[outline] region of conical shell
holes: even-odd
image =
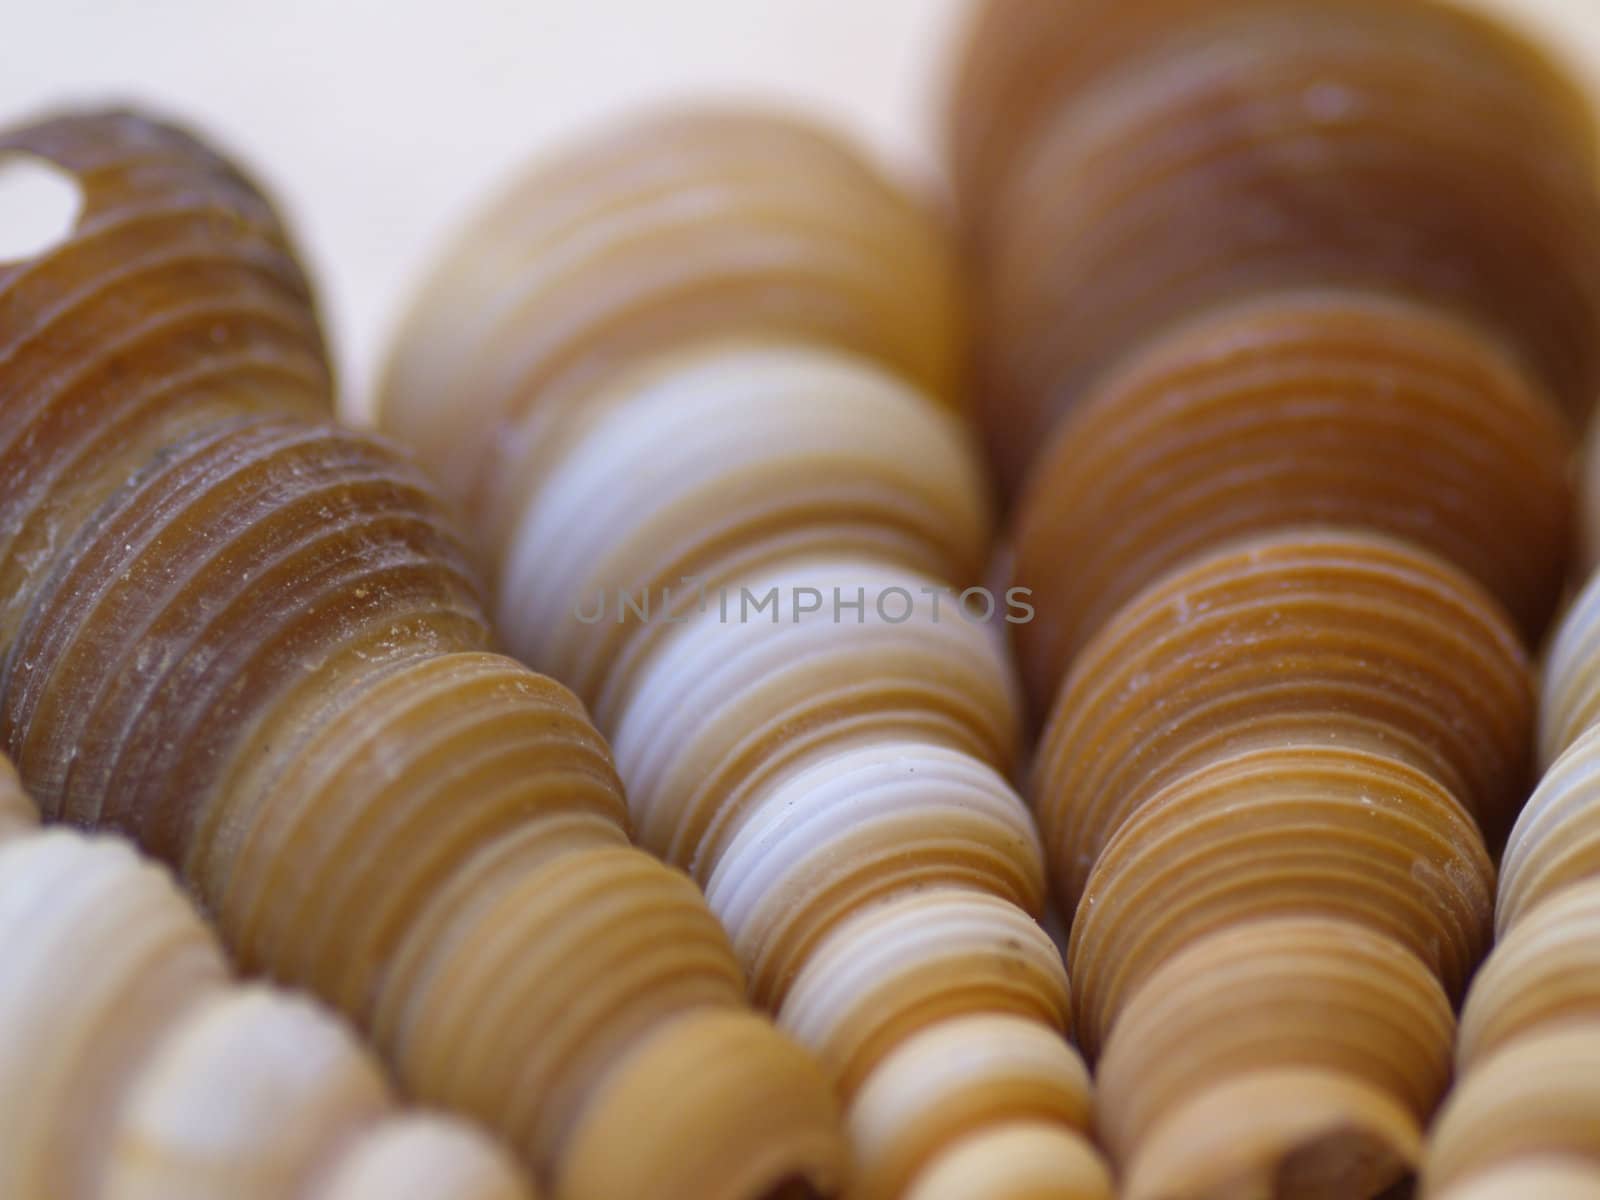
[[[1063,7],[1058,43],[1099,21],[1112,27],[1073,46],[1061,98],[1030,119],[1025,149],[989,183],[981,235],[986,328],[985,417],[1003,479],[1014,484],[1050,428],[1100,372],[1160,327],[1230,299],[1301,286],[1361,286],[1387,290],[1465,315],[1508,343],[1578,419],[1591,407],[1600,366],[1592,334],[1600,315],[1600,213],[1595,184],[1595,134],[1570,83],[1514,35],[1441,4],[1246,2],[1156,6],[1182,19],[1168,25],[1142,13],[1131,21],[1104,4]],[[1074,86],[1074,66],[1097,49],[1114,57],[1094,63],[1092,86]]]
[[[435,1197],[448,1197],[452,1200],[520,1200],[527,1195],[507,1157],[497,1151],[486,1154],[484,1142],[464,1125],[436,1118],[396,1117],[363,1133],[342,1153],[335,1167],[321,1178],[311,1193],[313,1200],[430,1200]]]
[[[1366,293],[1306,292],[1221,307],[1152,342],[1066,419],[1036,464],[1018,510],[1012,583],[1031,589],[1037,619],[1014,630],[1036,708],[1047,707],[1054,686],[1085,641],[1140,590],[1193,554],[1245,534],[1311,523],[1372,529],[1433,551],[1464,570],[1498,598],[1530,641],[1541,635],[1563,583],[1569,540],[1571,434],[1552,402],[1497,345],[1442,313]]]
[[[1371,1176],[1351,1179],[1343,1196],[1373,1195],[1414,1164],[1423,1126],[1448,1082],[1454,1022],[1447,997],[1420,961],[1392,940],[1336,918],[1294,917],[1237,923],[1194,943],[1155,971],[1127,1005],[1099,1065],[1101,1137],[1130,1180],[1143,1179],[1150,1195],[1167,1195],[1148,1181],[1162,1179],[1191,1195],[1226,1194],[1203,1191],[1204,1183],[1229,1178],[1269,1178],[1315,1160],[1319,1147],[1369,1161]],[[1244,1144],[1233,1143],[1241,1121],[1253,1118],[1258,1124]],[[1296,1078],[1314,1081],[1307,1095],[1288,1085]],[[1209,1141],[1199,1132],[1208,1119],[1216,1131]],[[1274,1096],[1273,1107],[1255,1107]]]
[[[965,354],[965,322],[952,250],[938,222],[833,137],[791,117],[704,108],[640,119],[533,170],[472,225],[428,281],[400,334],[380,402],[383,424],[413,446],[477,516],[486,516],[490,541],[506,536],[524,486],[542,475],[526,457],[531,446],[552,444],[564,419],[581,411],[593,389],[620,368],[701,340],[752,337],[837,347],[878,359],[953,407],[959,403]]]
[[[1431,556],[1382,538],[1334,531],[1298,531],[1244,541],[1188,563],[1142,593],[1095,638],[1063,687],[1041,743],[1031,790],[1057,888],[1073,903],[1107,840],[1159,790],[1207,764],[1244,750],[1288,745],[1333,744],[1371,751],[1428,774],[1492,833],[1504,830],[1523,794],[1533,690],[1527,657],[1503,612],[1471,581]]]
[[[1432,1193],[1436,1200],[1521,1200],[1536,1196],[1541,1200],[1600,1200],[1600,1166],[1562,1156],[1549,1156],[1485,1171],[1460,1184]]]
[[[681,1014],[739,1005],[741,974],[725,937],[689,881],[625,845],[624,808],[608,751],[572,694],[492,654],[475,564],[434,486],[392,446],[325,423],[329,386],[310,296],[270,207],[241,176],[190,137],[136,116],[85,114],[0,136],[74,173],[87,194],[83,221],[60,246],[0,276],[0,453],[12,454],[0,508],[21,524],[0,552],[11,588],[0,634],[0,733],[47,816],[124,830],[182,870],[254,970],[307,983],[373,1032],[411,1095],[458,1104],[509,1138],[546,1181],[556,1177],[560,1150],[585,1121],[584,1100]],[[798,1126],[759,1140],[721,1142],[720,1167],[760,1189],[794,1175],[833,1178],[844,1150],[827,1084],[772,1028],[750,1018],[728,1048],[768,1040],[770,1074],[748,1087],[789,1089]],[[662,1170],[666,1143],[641,1138],[612,1148],[622,1170]]]

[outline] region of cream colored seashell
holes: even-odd
[[[1059,1125],[1036,1122],[1014,1122],[982,1130],[955,1144],[920,1174],[904,1194],[904,1200],[967,1200],[980,1195],[986,1200],[1110,1200],[1116,1194],[1109,1171],[1087,1141]]]
[[[1496,919],[1501,938],[1538,907],[1562,889],[1600,875],[1600,727],[1583,733],[1549,767],[1514,825],[1502,859]]]
[[[978,892],[937,888],[912,893],[866,909],[836,927],[818,947],[798,974],[778,1014],[779,1025],[818,1056],[848,1101],[881,1062],[917,1031],[951,1018],[970,1015],[1016,1015],[1062,1030],[1070,1024],[1069,989],[1058,951],[1041,927],[1013,904]]]
[[[1297,1200],[1363,1200],[1375,1197],[1416,1167],[1423,1147],[1414,1116],[1388,1094],[1358,1079],[1334,1071],[1291,1068],[1256,1072],[1201,1089],[1155,1128],[1121,1178],[1123,1200],[1231,1200],[1240,1196],[1282,1197]]]
[[[378,1120],[391,1106],[381,1070],[346,1027],[309,1002],[261,987],[222,989],[199,1003],[156,1048],[120,1109],[104,1190],[105,1200],[273,1200],[307,1193],[317,1176],[360,1129]]]
[[[742,580],[726,620],[715,606],[672,632],[644,669],[616,724],[614,749],[641,843],[707,881],[754,803],[792,771],[851,746],[894,740],[925,741],[971,755],[1005,773],[1015,762],[1020,726],[1016,685],[996,630],[964,617],[938,580],[867,560],[805,560]],[[775,599],[771,617],[740,609],[746,596]],[[863,605],[836,618],[835,597]],[[820,595],[818,611],[795,614]]]
[[[1557,1026],[1584,1023],[1600,1031],[1600,879],[1590,878],[1558,892],[1514,920],[1475,978],[1462,1015],[1457,1067],[1468,1080],[1477,1063],[1526,1035]]]
[[[642,118],[542,164],[513,185],[450,247],[400,332],[380,404],[381,424],[415,447],[499,545],[520,505],[520,489],[545,475],[539,449],[614,371],[705,338],[759,337],[852,350],[880,361],[953,407],[960,403],[967,336],[956,259],[941,224],[830,133],[781,115],[708,108]]]
[[[14,837],[0,844],[0,944],[5,947],[0,980],[0,1196],[78,1200],[99,1195],[120,1109],[153,1046],[182,1020],[186,1009],[226,983],[226,968],[212,935],[163,869],[143,861],[124,843],[55,830]]]
[[[889,739],[844,750],[797,771],[762,796],[749,811],[712,874],[706,890],[709,903],[730,934],[757,1002],[777,1008],[799,968],[834,927],[874,901],[934,886],[966,886],[1010,901],[1035,918],[1043,913],[1045,884],[1042,853],[1027,808],[1002,776],[973,757],[942,747]]]
[[[1435,1200],[1577,1200],[1600,1200],[1600,1166],[1580,1160],[1549,1156],[1485,1171],[1462,1183],[1433,1194]]]
[[[1413,768],[1378,755],[1339,747],[1290,745],[1241,753],[1188,774],[1156,795],[1120,829],[1095,864],[1072,927],[1068,958],[1081,1043],[1092,1057],[1103,1043],[1119,1013],[1163,962],[1212,931],[1269,917],[1326,916],[1371,930],[1412,951],[1456,997],[1490,941],[1494,868],[1469,817],[1441,787]]]
[[[1109,1151],[1126,1172],[1138,1173],[1149,1146],[1159,1146],[1163,1125],[1177,1113],[1189,1112],[1186,1148],[1198,1182],[1234,1153],[1225,1142],[1245,1114],[1227,1106],[1258,1103],[1249,1081],[1298,1071],[1349,1084],[1350,1109],[1333,1104],[1342,1091],[1335,1083],[1313,1085],[1327,1106],[1313,1123],[1307,1114],[1253,1136],[1252,1157],[1239,1153],[1226,1170],[1269,1177],[1280,1165],[1314,1153],[1324,1138],[1347,1131],[1353,1147],[1370,1137],[1375,1161],[1409,1162],[1426,1121],[1449,1081],[1454,1022],[1448,998],[1420,961],[1399,944],[1345,921],[1299,916],[1242,922],[1197,941],[1152,973],[1126,1006],[1098,1066],[1098,1128]],[[1209,1145],[1198,1134],[1208,1119],[1219,1132]],[[1407,1114],[1406,1125],[1398,1125],[1392,1105]],[[1382,1186],[1386,1175],[1379,1171],[1372,1184]],[[1377,1124],[1363,1124],[1375,1112]]]
[[[310,1200],[523,1200],[529,1195],[506,1154],[463,1123],[439,1117],[400,1116],[367,1130],[343,1149],[334,1168],[321,1177],[309,1194]]]
[[[1570,606],[1548,647],[1540,702],[1539,747],[1540,766],[1547,768],[1585,732],[1600,722],[1600,632],[1600,574],[1593,576]]]
[[[1082,1061],[1057,1031],[1036,1022],[1015,1016],[970,1016],[940,1022],[905,1040],[873,1070],[853,1099],[846,1117],[857,1164],[849,1194],[853,1200],[895,1200],[922,1168],[972,1132],[1007,1123],[1034,1120],[1086,1134],[1090,1124],[1090,1080]]]
[[[1429,1147],[1426,1194],[1441,1194],[1494,1169],[1559,1155],[1600,1167],[1600,1124],[1594,1115],[1600,1111],[1600,1024],[1581,1023],[1540,1030],[1504,1044],[1499,1050],[1477,1060],[1473,1070],[1454,1088],[1434,1127]]]
[[[784,558],[859,555],[899,564],[963,587],[980,574],[992,525],[983,470],[960,422],[872,361],[805,345],[712,345],[661,356],[587,403],[567,451],[532,492],[503,558],[497,626],[519,658],[568,682],[608,724],[640,663],[671,626],[732,581]]]
[[[837,1115],[822,1086],[794,1087],[796,1077],[822,1084],[813,1063],[795,1046],[771,1036],[770,1027],[750,1013],[730,1010],[699,1010],[658,1026],[642,1049],[602,1082],[590,1110],[566,1156],[555,1187],[556,1200],[583,1197],[650,1197],[662,1200],[746,1200],[794,1186],[803,1194],[833,1195],[842,1187],[847,1166],[842,1148],[830,1133]],[[784,1178],[780,1171],[787,1163],[811,1163],[805,1174]],[[766,1156],[751,1154],[750,1146],[766,1148]],[[618,1154],[618,1145],[629,1145],[629,1153]]]

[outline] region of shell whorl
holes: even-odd
[[[47,817],[126,833],[175,866],[246,967],[323,996],[372,1037],[408,1094],[466,1112],[503,1136],[559,1197],[599,1200],[567,1153],[616,1121],[607,1089],[618,1071],[659,1088],[648,1068],[699,1013],[738,1015],[695,1035],[694,1046],[765,1047],[766,1074],[721,1076],[702,1093],[695,1119],[710,1122],[757,1106],[773,1087],[790,1095],[789,1121],[745,1126],[747,1137],[718,1144],[731,1180],[718,1192],[691,1178],[658,1195],[744,1200],[787,1178],[832,1191],[845,1163],[836,1105],[820,1072],[770,1026],[743,1012],[742,976],[726,937],[689,880],[628,845],[626,808],[608,748],[571,692],[494,653],[475,561],[436,487],[393,445],[331,424],[328,376],[310,292],[269,204],[216,154],[174,129],[132,114],[82,114],[0,135],[0,150],[23,147],[75,175],[86,196],[83,222],[54,250],[0,273],[0,427],[13,460],[5,475],[7,614],[0,631],[0,735]],[[426,1134],[372,1142],[329,1188],[328,1198],[371,1192],[437,1139]],[[646,1174],[671,1167],[672,1139],[618,1139],[616,1169]],[[498,1186],[446,1145],[438,1186]],[[189,1104],[178,1077],[160,1104]]]
[[[939,226],[832,137],[771,116],[707,112],[646,120],[540,167],[463,236],[428,281],[396,344],[379,423],[418,449],[459,500],[480,510],[498,560],[497,627],[518,654],[577,689],[613,740],[639,841],[702,882],[749,975],[753,997],[822,1062],[845,1103],[857,1160],[850,1195],[950,1194],[980,1161],[994,1195],[1030,1195],[1041,1170],[1067,1165],[1070,1197],[1105,1197],[1110,1179],[1086,1139],[1086,1078],[1065,1040],[1069,992],[1059,953],[1040,926],[1045,887],[1038,835],[1008,778],[1019,762],[1022,708],[995,617],[962,609],[962,593],[980,578],[994,523],[986,479],[959,413],[964,315],[951,286],[953,249]],[[1049,1047],[1033,1075],[1018,1066],[1022,1046]],[[942,1074],[938,1064],[953,1051],[972,1069]],[[676,254],[670,280],[657,269],[667,247]]]
[[[232,982],[218,939],[167,873],[118,840],[61,829],[40,830],[22,819],[0,846],[0,936],[7,948],[0,993],[0,1186],[7,1195],[116,1200],[197,1200],[224,1195],[249,1200],[378,1200],[361,1178],[370,1146],[383,1146],[393,1169],[416,1173],[436,1158],[446,1175],[406,1193],[424,1200],[529,1200],[533,1194],[503,1152],[479,1132],[451,1118],[398,1112],[383,1071],[344,1022],[309,999],[268,986]]]

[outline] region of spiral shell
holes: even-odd
[[[961,403],[966,330],[954,258],[939,223],[832,137],[793,117],[709,108],[640,120],[575,148],[520,180],[452,247],[401,329],[382,402],[384,424],[416,450],[475,518],[484,517],[492,544],[509,532],[525,487],[544,474],[527,457],[558,448],[564,423],[584,410],[595,385],[626,365],[705,340],[747,338],[845,349],[885,364],[949,407]]]
[[[249,1200],[365,1200],[379,1195],[359,1181],[371,1146],[381,1144],[390,1169],[412,1175],[409,1189],[383,1193],[433,1200],[517,1200],[531,1195],[502,1152],[467,1126],[440,1117],[398,1114],[380,1068],[343,1023],[309,1000],[263,986],[232,984],[217,940],[166,873],[117,841],[52,830],[18,832],[0,847],[0,937],[7,947],[0,1001],[0,1184],[6,1195],[117,1200],[204,1200],[224,1195]]]
[[[1311,523],[1373,529],[1431,550],[1470,573],[1506,607],[1530,642],[1542,633],[1563,583],[1569,536],[1569,430],[1550,399],[1479,333],[1440,313],[1377,295],[1348,292],[1287,293],[1214,310],[1153,341],[1084,399],[1040,456],[1017,513],[1013,582],[1030,589],[1040,618],[1015,629],[1020,660],[1036,705],[1045,707],[1071,659],[1099,627],[1139,591],[1196,552],[1249,533]]]
[[[1595,759],[1600,737],[1585,690],[1598,658],[1590,627],[1595,617],[1593,584],[1552,644],[1546,679],[1544,742],[1546,752],[1560,751],[1512,829],[1503,862],[1497,904],[1498,945],[1475,979],[1462,1014],[1457,1060],[1459,1081],[1439,1119],[1430,1143],[1424,1180],[1429,1197],[1582,1195],[1600,1185],[1600,1139],[1594,1135],[1594,1114],[1600,1102],[1594,1083],[1600,1032],[1600,861],[1595,852],[1600,806]]]
[[[951,248],[928,217],[825,135],[750,114],[650,120],[547,165],[468,232],[432,277],[401,335],[380,409],[381,424],[415,446],[459,500],[481,515],[498,563],[497,627],[518,654],[577,689],[612,739],[639,841],[701,881],[749,976],[751,995],[819,1059],[847,1108],[856,1160],[850,1195],[940,1194],[986,1162],[985,1195],[1029,1195],[1042,1171],[1063,1167],[1068,1195],[1104,1196],[1109,1177],[1086,1140],[1086,1073],[1066,1041],[1069,988],[1058,950],[1041,928],[1045,872],[1037,835],[1008,777],[1018,764],[1023,719],[992,596],[987,614],[967,609],[993,532],[988,485],[958,410],[962,314],[952,289]],[[943,1055],[960,1052],[964,1068],[942,1075]],[[610,1173],[608,1186],[625,1195],[634,1179]],[[1015,1162],[995,1163],[1014,1137],[1021,1140]]]
[[[1157,329],[1228,300],[1307,285],[1373,287],[1463,315],[1505,340],[1576,418],[1587,412],[1598,387],[1593,331],[1600,316],[1600,223],[1596,219],[1594,125],[1580,91],[1533,48],[1486,19],[1432,1],[1399,5],[1363,0],[1172,0],[1135,6],[1099,0],[1050,5],[1041,0],[994,0],[979,24],[953,110],[956,171],[977,246],[985,310],[984,417],[1003,480],[1014,487],[1047,432],[1097,375]]]
[[[564,1165],[591,1121],[606,1122],[605,1085],[675,1037],[689,1038],[689,1015],[742,1012],[742,978],[730,945],[690,881],[627,844],[625,807],[609,751],[572,693],[493,653],[476,567],[435,487],[390,445],[328,424],[329,384],[310,296],[272,210],[240,175],[189,137],[135,115],[67,116],[0,137],[74,173],[86,193],[83,221],[61,246],[0,276],[0,444],[11,457],[5,480],[7,603],[0,677],[0,735],[47,817],[126,832],[180,870],[247,967],[326,996],[372,1037],[410,1095],[470,1112],[509,1140],[542,1181],[570,1200],[598,1195]],[[716,1144],[728,1191],[671,1190],[671,1139],[620,1138],[609,1148],[619,1170],[661,1177],[656,1196],[744,1200],[787,1178],[833,1191],[845,1168],[836,1105],[820,1072],[768,1025],[748,1016],[744,1025],[709,1025],[732,1053],[766,1041],[769,1074],[708,1079],[698,1119],[746,1110],[776,1087],[792,1097],[792,1123]],[[398,1170],[424,1146],[414,1139],[374,1149],[349,1186]],[[229,1023],[193,1053],[225,1071]],[[188,1056],[157,1105],[183,1102]]]

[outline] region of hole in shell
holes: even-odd
[[[811,1180],[801,1175],[793,1175],[782,1180],[761,1195],[757,1200],[830,1200],[830,1194],[819,1190]]]
[[[45,254],[70,236],[82,208],[82,195],[74,177],[46,161],[26,154],[0,152],[0,263],[23,261]]]

